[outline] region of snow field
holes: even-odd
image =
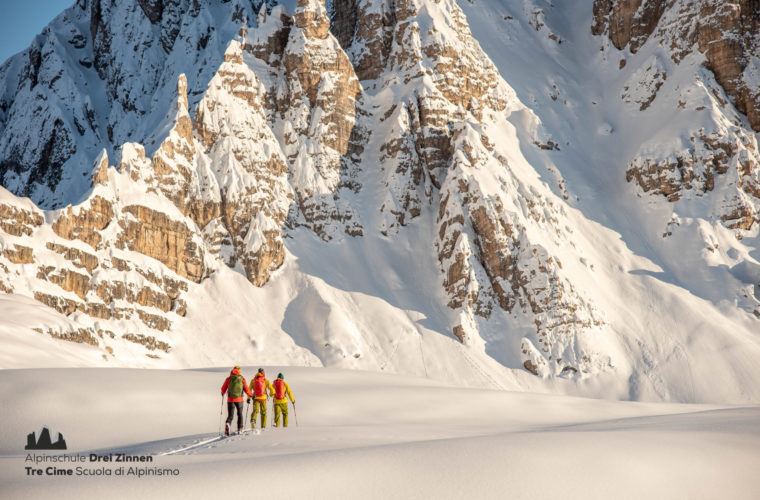
[[[294,393],[298,411],[298,426],[291,406],[290,427],[231,437],[167,456],[158,456],[215,437],[220,426],[220,387],[230,368],[179,371],[89,368],[85,369],[0,370],[0,392],[5,400],[0,448],[0,488],[3,498],[94,498],[105,494],[112,498],[211,498],[223,495],[253,493],[281,498],[716,498],[751,499],[760,488],[756,471],[760,465],[760,406],[745,407],[621,402],[457,387],[455,373],[450,384],[414,377],[348,370],[264,366],[270,379],[283,372]],[[69,446],[67,453],[153,455],[154,463],[129,465],[179,469],[179,477],[26,477],[24,471],[26,433],[39,430],[46,424],[54,437],[61,431]],[[243,366],[243,374],[249,380],[259,366]]]

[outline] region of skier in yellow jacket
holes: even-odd
[[[253,409],[251,417],[251,428],[254,428],[259,411],[261,412],[261,429],[265,428],[267,424],[267,404],[268,396],[274,396],[274,389],[271,383],[266,379],[264,369],[260,368],[250,384],[250,388],[254,394]]]
[[[291,403],[295,403],[290,387],[284,380],[283,374],[279,372],[277,379],[273,382],[274,392],[274,426],[279,428],[280,414],[283,414],[283,426],[288,427],[288,408],[286,396],[290,399]]]

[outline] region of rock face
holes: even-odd
[[[412,0],[397,2],[356,2],[346,7],[359,13],[355,17],[335,11],[336,28],[360,78],[372,87],[373,115],[383,123],[378,151],[388,195],[380,201],[381,234],[396,235],[424,212],[435,210],[437,230],[433,246],[439,262],[454,334],[463,344],[478,345],[484,342],[480,326],[506,313],[524,317],[533,327],[525,331],[520,354],[524,362],[538,367],[532,372],[542,375],[597,371],[605,361],[571,344],[580,332],[601,330],[604,320],[589,299],[577,291],[563,275],[560,262],[551,252],[568,241],[560,228],[563,216],[552,195],[529,187],[514,177],[505,150],[498,148],[503,115],[520,104],[473,38],[463,14],[455,2],[420,3]],[[384,95],[395,95],[391,104],[383,104]]]
[[[0,235],[3,241],[2,267],[7,274],[3,280],[5,293],[29,294],[42,303],[68,316],[80,314],[82,327],[69,331],[51,329],[46,332],[57,338],[98,346],[112,354],[111,343],[120,339],[130,340],[135,333],[128,331],[117,335],[100,325],[99,320],[107,320],[114,328],[119,321],[131,319],[129,328],[153,334],[137,334],[157,342],[155,337],[170,328],[172,316],[183,315],[184,299],[180,297],[181,291],[188,291],[188,282],[170,271],[173,262],[168,255],[164,267],[157,262],[153,265],[142,264],[138,267],[128,263],[143,251],[143,255],[160,259],[156,252],[165,247],[146,244],[136,245],[119,258],[112,254],[129,235],[129,231],[112,222],[110,217],[118,217],[120,223],[145,214],[133,206],[122,207],[113,202],[106,188],[100,187],[99,192],[82,205],[51,214],[46,224],[44,215],[27,200],[16,198],[3,189],[1,205],[3,213],[14,214],[13,227],[31,230],[4,230]],[[21,274],[27,271],[29,277],[23,287],[9,285],[13,274]],[[149,235],[153,230],[146,224],[137,224]],[[108,220],[103,217],[104,211],[110,211]],[[123,207],[126,218],[120,215]],[[30,247],[16,242],[26,242]]]
[[[509,113],[526,111],[472,35],[463,13],[454,0],[349,0],[331,3],[332,27],[326,6],[318,0],[299,0],[293,13],[268,3],[177,1],[81,2],[67,11],[62,26],[72,29],[72,44],[84,52],[73,68],[56,46],[62,30],[46,30],[49,53],[29,49],[30,67],[21,72],[19,58],[4,66],[0,76],[22,90],[2,96],[3,184],[50,210],[45,211],[4,191],[1,200],[3,289],[27,295],[76,320],[83,327],[48,331],[53,336],[98,345],[112,355],[129,342],[150,351],[171,351],[175,323],[194,306],[187,298],[206,289],[224,266],[243,274],[253,287],[267,287],[287,262],[290,238],[343,248],[363,238],[375,241],[405,241],[427,221],[435,227],[414,251],[433,260],[438,274],[429,301],[437,303],[445,333],[472,349],[495,351],[499,358],[539,376],[586,376],[609,368],[608,356],[583,340],[604,334],[605,317],[582,287],[572,283],[561,261],[577,254],[563,200],[551,192],[511,144]],[[83,93],[67,99],[55,92],[55,78],[42,78],[54,67],[71,88],[81,88],[86,79],[96,78],[111,107],[97,110]],[[51,102],[82,109],[66,116],[56,133],[40,129],[59,113],[53,108],[22,118],[22,107],[39,99],[29,89],[57,96]],[[49,161],[40,161],[23,142],[34,133],[52,142]],[[32,125],[25,131],[13,124],[23,118]],[[12,277],[28,273],[33,266],[33,278],[23,281]],[[640,175],[642,185],[663,183]],[[87,18],[89,34],[76,31]],[[76,167],[85,157],[91,168]],[[146,42],[133,49],[142,32]]]
[[[698,111],[711,114],[705,119],[692,121],[692,125],[684,127],[682,144],[661,147],[654,138],[637,153],[626,168],[626,179],[637,184],[644,192],[665,196],[670,202],[707,196],[719,207],[713,215],[742,237],[741,231],[751,230],[760,219],[760,154],[756,137],[742,122],[740,117],[730,121],[731,104],[744,115],[753,131],[760,131],[760,87],[757,70],[760,53],[760,6],[755,1],[711,1],[687,2],[678,0],[620,1],[599,0],[594,3],[593,34],[607,34],[615,48],[636,54],[645,50],[657,52],[657,46],[670,57],[670,62],[655,54],[647,60],[646,66],[632,75],[621,96],[626,101],[639,106],[642,111],[651,105],[668,78],[668,74],[694,71],[693,84],[680,90],[674,104],[687,112]],[[709,73],[694,65],[694,55],[703,56],[702,63]]]
[[[252,2],[177,0],[154,0],[118,2],[81,0],[63,12],[61,17],[39,34],[28,49],[8,60],[0,69],[0,175],[3,185],[18,194],[28,196],[43,208],[57,208],[80,198],[89,188],[89,167],[104,147],[112,158],[124,142],[135,141],[145,145],[151,155],[163,137],[153,137],[157,123],[166,114],[166,105],[174,98],[177,76],[186,71],[188,75],[189,106],[194,107],[219,66],[224,50],[245,19],[256,19]]]
[[[215,219],[201,222],[198,227],[206,227],[206,234],[215,234],[228,241],[218,252],[229,256],[228,264],[241,263],[249,280],[258,287],[269,281],[270,273],[282,265],[284,258],[282,230],[294,196],[288,180],[287,162],[274,135],[269,127],[266,116],[266,92],[259,78],[242,61],[242,44],[233,41],[226,53],[225,60],[196,111],[195,129],[209,158],[226,158],[223,162],[211,160],[219,183],[213,193],[207,193],[206,198],[218,199],[219,212]]]
[[[607,33],[615,47],[621,50],[627,47],[632,53],[636,53],[650,38],[669,40],[672,59],[677,62],[684,59],[689,53],[697,50],[705,56],[705,66],[713,72],[717,81],[731,98],[737,109],[746,115],[754,131],[760,131],[760,88],[755,70],[746,71],[760,58],[760,6],[755,0],[702,0],[695,2],[679,0],[595,0],[593,8],[594,16],[593,33],[597,35]]]
[[[275,98],[278,115],[275,126],[284,138],[284,150],[291,164],[291,176],[301,212],[307,223],[326,238],[331,238],[330,220],[340,221],[350,234],[361,234],[361,226],[352,213],[334,205],[334,194],[342,188],[342,179],[350,168],[353,153],[361,149],[361,144],[351,143],[355,135],[363,135],[356,128],[357,101],[361,91],[358,79],[347,56],[329,30],[329,20],[323,4],[316,0],[299,0],[284,51],[279,76],[286,91]]]
[[[693,147],[682,149],[663,159],[641,156],[634,159],[630,164],[626,173],[626,180],[635,182],[646,192],[666,196],[669,201],[679,201],[686,192],[708,193],[716,189],[716,182],[723,183],[727,181],[719,177],[727,175],[737,188],[733,193],[733,198],[727,201],[725,206],[727,210],[719,215],[729,228],[748,230],[758,221],[758,204],[760,200],[760,158],[757,147],[757,142],[740,127],[734,126],[727,126],[725,131],[717,131],[706,136],[702,130],[689,139]]]

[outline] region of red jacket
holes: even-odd
[[[248,397],[252,397],[253,395],[247,385],[245,378],[242,378],[243,389],[245,393]],[[230,377],[227,377],[221,389],[221,394],[224,395],[229,387]],[[242,395],[240,397],[234,398],[228,395],[228,402],[242,402],[244,399]],[[240,371],[236,369],[232,369],[229,375],[240,375]]]

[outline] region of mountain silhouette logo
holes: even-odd
[[[66,450],[67,448],[66,442],[62,434],[58,432],[58,439],[54,443],[52,442],[50,432],[46,426],[41,431],[38,439],[35,439],[35,432],[29,433],[27,436],[27,444],[24,450]]]

